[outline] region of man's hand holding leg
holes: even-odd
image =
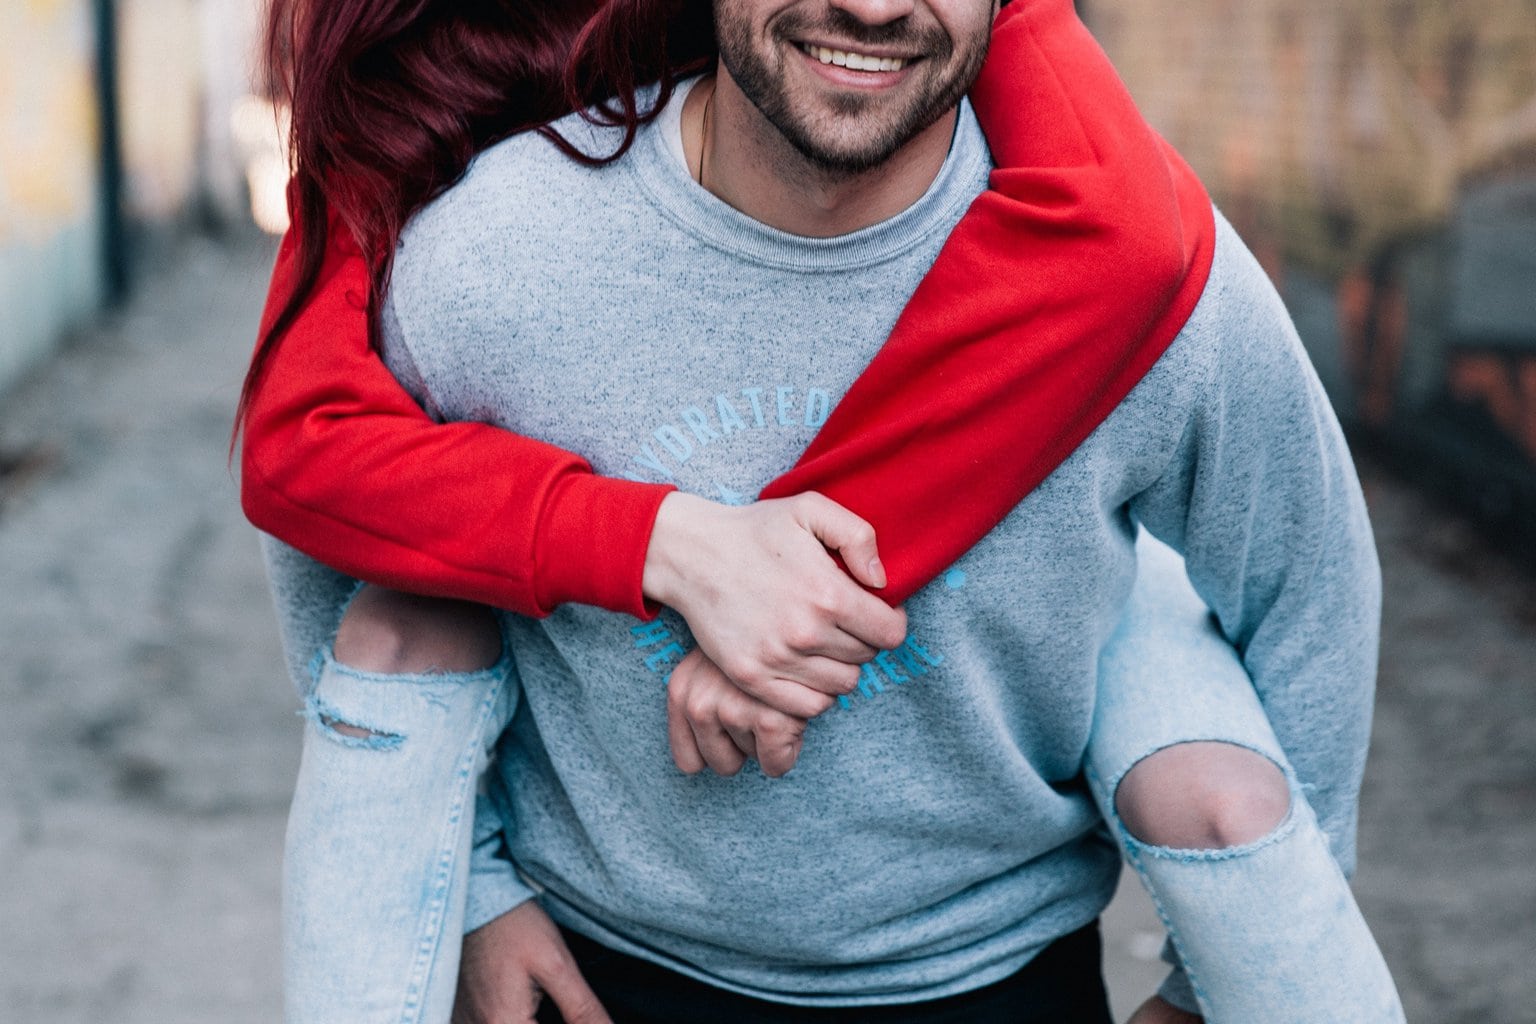
[[[465,936],[453,1024],[532,1024],[542,998],[551,998],[568,1024],[613,1024],[582,975],[557,927],[532,899]]]

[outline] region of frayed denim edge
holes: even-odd
[[[318,696],[312,694],[306,700],[304,708],[297,712],[299,716],[308,720],[327,738],[344,746],[356,749],[383,751],[398,749],[405,740],[405,736],[356,720],[321,700]],[[342,723],[369,732],[369,736],[352,736],[338,731],[332,723]]]
[[[1127,847],[1161,859],[1179,862],[1199,862],[1222,861],[1250,855],[1288,837],[1297,827],[1297,801],[1305,799],[1304,789],[1289,764],[1276,760],[1272,753],[1249,744],[1234,741],[1229,738],[1188,738],[1168,743],[1147,752],[1115,776],[1109,786],[1104,789],[1115,829],[1123,836]],[[1164,750],[1191,743],[1221,743],[1247,750],[1263,758],[1280,769],[1286,781],[1290,798],[1286,816],[1273,830],[1254,842],[1242,845],[1209,849],[1186,849],[1145,843],[1130,832],[1119,816],[1115,801],[1119,785],[1132,770],[1146,759]]]
[[[329,664],[338,672],[351,678],[372,682],[429,683],[460,680],[479,681],[490,677],[508,674],[512,669],[512,647],[504,616],[497,612],[496,617],[502,652],[495,662],[483,668],[465,671],[410,673],[382,673],[354,668],[336,658],[334,651],[334,635],[317,650],[309,665],[312,689],[316,685],[325,665]],[[338,628],[356,597],[367,583],[358,581],[339,605],[336,618]]]
[[[1092,766],[1085,766],[1085,776],[1104,793],[1107,807],[1107,822],[1119,837],[1125,859],[1137,874],[1164,928],[1168,942],[1172,945],[1179,961],[1175,966],[1179,969],[1202,1010],[1210,1004],[1208,994],[1191,969],[1169,914],[1149,878],[1143,862],[1143,855],[1186,863],[1213,862],[1244,856],[1279,841],[1295,830],[1297,799],[1304,799],[1303,789],[1288,762],[1277,761],[1271,753],[1249,744],[1236,742],[1228,737],[1202,737],[1196,736],[1169,742],[1147,752],[1134,760],[1114,777],[1110,786],[1105,787]],[[1183,850],[1143,843],[1130,833],[1117,811],[1115,801],[1119,786],[1127,774],[1148,757],[1175,746],[1197,742],[1219,742],[1249,750],[1276,765],[1286,778],[1291,799],[1286,817],[1272,832],[1251,844],[1212,850]]]

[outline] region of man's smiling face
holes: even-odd
[[[991,0],[715,0],[715,25],[723,64],[742,92],[805,158],[826,171],[851,174],[875,168],[955,105],[973,82],[985,57],[996,4]]]

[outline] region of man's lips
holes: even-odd
[[[814,43],[800,42],[796,44],[801,51],[820,64],[846,68],[853,71],[885,73],[901,71],[917,58],[842,48]]]

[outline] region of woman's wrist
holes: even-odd
[[[661,501],[655,517],[645,555],[641,586],[644,597],[649,601],[676,608],[688,588],[688,560],[690,555],[697,556],[701,545],[702,519],[716,504],[704,498],[674,490]]]
[[[670,486],[599,476],[585,470],[566,472],[547,488],[534,535],[532,584],[538,614],[548,614],[564,603],[581,603],[647,619],[658,611],[645,600],[642,581],[647,552],[660,504],[674,491]]]

